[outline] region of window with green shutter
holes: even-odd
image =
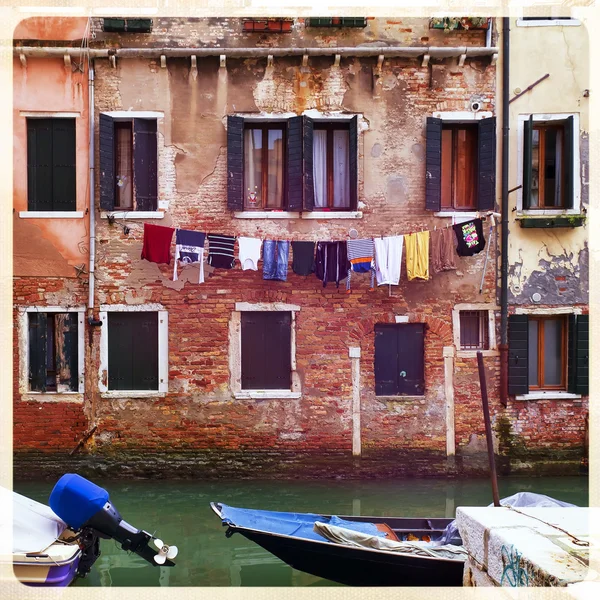
[[[65,211],[70,212],[76,210],[76,151],[75,118],[27,118],[27,173],[28,211]]]

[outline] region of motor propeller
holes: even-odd
[[[169,546],[163,543],[162,539],[154,538],[153,541],[154,545],[160,550],[154,557],[155,562],[160,565],[164,564],[167,559],[171,560],[175,558],[178,553],[178,549],[176,545]]]

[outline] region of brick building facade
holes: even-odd
[[[485,150],[481,126],[496,116],[496,34],[482,29],[449,33],[430,28],[428,19],[368,19],[364,27],[314,27],[306,20],[296,18],[287,33],[247,32],[241,19],[155,19],[150,33],[110,33],[99,18],[91,21],[90,64],[94,70],[95,201],[93,297],[88,300],[89,274],[22,277],[15,272],[15,344],[14,445],[17,464],[72,464],[113,473],[187,473],[195,475],[363,476],[485,470],[484,429],[475,347],[483,348],[492,415],[501,454],[522,441],[533,453],[541,448],[567,460],[582,447],[579,427],[557,439],[549,429],[521,439],[510,426],[515,407],[506,413],[499,400],[497,272],[497,235],[488,216],[483,228],[489,252],[455,259],[457,269],[431,273],[427,281],[409,280],[403,258],[400,285],[370,287],[368,274],[353,274],[351,290],[294,273],[290,262],[286,281],[263,280],[261,260],[258,271],[204,267],[205,282],[199,284],[198,264],[183,267],[174,282],[172,266],[141,259],[145,223],[206,233],[273,240],[322,242],[404,235],[438,229],[489,213],[496,197],[494,180],[482,181],[484,151],[495,153],[494,124]],[[236,150],[232,124],[279,127],[290,149],[293,145],[293,123],[302,123],[296,145],[305,163],[314,146],[307,146],[307,122],[347,132],[350,189],[356,176],[355,194],[338,210],[319,211],[307,204],[306,167],[296,189],[291,153],[286,154],[282,175],[262,182],[283,181],[282,202],[275,211],[250,209],[231,178]],[[77,337],[79,387],[62,394],[46,388],[32,392],[30,307],[72,307],[81,317]],[[248,370],[253,368],[250,330],[262,321],[267,342],[285,350],[289,378],[283,387],[248,385]],[[479,165],[468,180],[471,207],[441,207],[435,161],[448,173],[465,156]],[[389,361],[402,370],[401,349],[409,345],[410,368],[423,371],[418,394],[408,395],[397,378],[388,396],[378,386]],[[129,197],[126,178],[109,171],[120,164],[112,150],[132,166],[126,177],[138,178]],[[475,344],[464,342],[468,318],[477,320]],[[376,358],[377,331],[401,341],[393,348],[382,342]],[[86,433],[93,430],[79,454],[67,457]],[[272,375],[278,352],[272,363],[258,368]],[[284,339],[273,338],[273,329],[282,326]],[[219,47],[221,54],[189,51]],[[458,149],[464,134],[472,149]],[[77,162],[88,156],[77,144]],[[30,58],[31,63],[58,59]]]

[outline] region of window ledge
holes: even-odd
[[[19,211],[19,218],[42,218],[47,219],[52,218],[56,219],[63,218],[84,218],[84,211]]]
[[[117,390],[119,391],[111,391],[101,392],[101,397],[109,399],[110,398],[162,398],[166,397],[166,392],[149,390],[139,391]]]
[[[377,395],[374,397],[378,400],[391,401],[403,401],[424,400],[426,395],[413,395],[409,396],[397,395],[385,396],[381,395]]]
[[[546,215],[520,215],[515,218],[522,228],[574,228],[583,226],[586,221],[586,216],[578,214],[571,214],[563,212]]]
[[[320,219],[324,220],[333,219],[362,219],[363,215],[362,211],[317,211],[306,212],[302,213],[301,219]]]
[[[289,390],[242,390],[234,393],[235,399],[297,399],[301,398],[301,392],[293,392]]]
[[[64,402],[82,404],[84,398],[84,394],[80,392],[40,392],[30,391],[23,394],[21,400],[26,401],[45,403],[49,402],[52,403]]]
[[[476,358],[478,350],[457,350],[456,355],[457,358]],[[492,357],[499,356],[499,350],[481,350],[482,357]]]
[[[453,217],[456,218],[464,218],[465,220],[469,220],[474,219],[479,217],[481,213],[477,211],[450,211],[446,210],[444,211],[434,212],[434,216],[438,217],[447,218]]]
[[[300,212],[276,211],[240,211],[232,213],[235,218],[244,219],[283,219],[300,218]]]
[[[121,211],[107,212],[103,211],[99,216],[103,219],[108,219],[110,215],[113,219],[126,219],[130,220],[137,219],[161,219],[165,217],[165,212],[161,211]]]
[[[581,399],[582,395],[558,390],[560,391],[549,391],[545,392],[541,391],[531,392],[527,394],[519,395],[515,396],[515,399],[523,401],[540,400],[548,399],[555,400],[560,400]]]
[[[580,26],[581,22],[576,19],[564,19],[550,20],[552,19],[542,20],[528,21],[521,19],[517,19],[516,25],[522,27],[533,27],[556,26]]]

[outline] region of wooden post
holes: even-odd
[[[497,477],[495,465],[494,453],[488,401],[486,380],[482,353],[478,350],[477,355],[483,410],[487,444],[488,456],[490,468],[494,506],[500,506],[498,487]]]

